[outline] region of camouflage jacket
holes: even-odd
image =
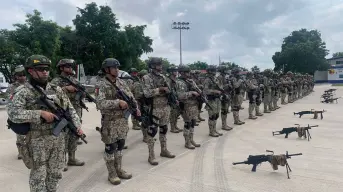
[[[159,90],[160,87],[166,87],[167,82],[168,83],[165,76],[161,74],[159,75],[157,75],[153,73],[146,74],[148,75],[143,76],[143,92],[145,97],[148,98],[153,98],[153,106],[156,107],[164,107],[168,105],[168,101],[167,94],[165,93],[161,93]]]
[[[178,98],[182,103],[193,105],[197,105],[197,98],[192,95],[191,91],[193,91],[192,88],[193,87],[197,87],[196,83],[191,79],[187,79],[179,78],[176,82],[176,90]]]
[[[74,108],[81,108],[79,100],[76,100],[76,96],[77,92],[70,92],[64,87],[70,85],[67,81],[68,80],[63,79],[63,78],[59,76],[52,79],[51,83],[61,87],[62,89],[67,95],[70,100],[71,103],[73,104]],[[78,80],[74,77],[73,76],[69,76],[65,78],[69,78],[73,83],[78,84]]]
[[[8,98],[15,92],[15,89],[21,85],[24,85],[22,84],[17,81],[9,85],[8,90],[7,88],[6,94]]]
[[[219,91],[217,87],[217,85],[220,86],[220,83],[218,78],[213,75],[210,75],[206,77],[204,81],[204,85],[203,83],[204,88],[203,90],[204,94],[209,96],[210,95],[218,95],[214,92]]]
[[[11,105],[8,106],[8,113],[9,119],[15,123],[31,123],[31,130],[42,130],[40,131],[48,130],[52,130],[56,124],[52,123],[46,123],[42,122],[41,117],[41,106],[36,102],[40,95],[34,88],[31,84],[27,83],[23,85],[18,87],[14,93]],[[48,83],[45,90],[41,88],[44,93],[57,104],[63,108],[63,109],[68,110],[76,127],[81,127],[81,123],[76,111],[66,95],[61,88],[53,84]]]
[[[120,118],[124,118],[125,112],[125,110],[122,110],[119,105],[119,98],[116,89],[106,77],[103,77],[98,83],[97,93],[96,95],[97,107],[101,112],[101,114],[106,115],[111,115],[114,117]],[[130,97],[133,97],[133,95],[126,83],[126,82],[118,78],[117,78],[114,84],[125,93]],[[135,98],[133,102],[136,102]]]

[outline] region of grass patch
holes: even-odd
[[[339,83],[341,84],[332,84],[332,86],[343,86],[343,83]]]

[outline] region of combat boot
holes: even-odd
[[[213,122],[215,122],[213,120],[209,120],[208,122],[209,128],[209,136],[214,137],[219,137],[219,136],[215,131],[215,127],[213,126],[215,126]]]
[[[173,133],[179,133],[180,132],[177,128],[176,122],[170,122],[170,128],[171,126],[170,132]]]
[[[143,142],[147,143],[148,141],[147,132],[147,128],[142,127],[141,131],[142,129],[143,138]]]
[[[17,159],[20,160],[22,159],[22,154],[21,153],[20,146],[19,145],[21,144],[17,143],[17,147],[18,151]]]
[[[115,160],[114,164],[116,171],[117,174],[120,179],[130,179],[132,178],[132,174],[127,173],[127,172],[122,169],[122,156],[121,152],[117,152],[117,154],[115,156]]]
[[[179,132],[183,132],[183,129],[180,128],[176,126],[176,128],[178,131]]]
[[[165,135],[161,135],[160,133],[160,139],[161,151],[160,156],[162,157],[171,158],[175,158],[175,154],[174,156],[169,150],[168,152],[167,146],[166,137]]]
[[[263,113],[260,112],[260,108],[259,105],[255,105],[255,112],[256,116],[263,116]]]
[[[272,112],[268,109],[268,105],[264,103],[264,111],[262,112],[266,113],[270,113]]]
[[[222,130],[229,131],[233,129],[233,128],[227,125],[227,115],[221,115],[222,123]]]
[[[256,118],[257,120],[257,117],[253,115],[254,107],[254,105],[253,104],[249,104],[248,113],[249,111],[249,119],[255,120]]]
[[[185,128],[184,133],[183,135],[185,139],[185,148],[191,149],[195,149],[195,148],[191,143],[190,139],[190,135],[189,130],[186,130]]]
[[[242,125],[246,123],[241,121],[240,122],[239,115],[239,111],[234,111],[233,114],[234,120],[234,124],[237,125]]]
[[[77,159],[76,159],[75,155],[75,151],[71,152],[69,152],[68,155],[68,165],[71,166],[82,166],[86,163],[82,161],[81,161]]]
[[[117,174],[115,167],[115,161],[113,160],[105,160],[106,162],[106,164],[108,172],[108,180],[111,184],[115,185],[119,185],[121,182],[121,181]]]
[[[151,165],[155,166],[159,164],[158,163],[155,158],[154,145],[155,139],[150,136],[148,136],[148,143],[147,141],[149,152],[149,156],[148,161]]]
[[[198,120],[203,121],[205,121],[205,119],[204,119],[200,116],[200,112],[198,115]]]
[[[136,119],[132,118],[132,122],[133,126],[132,129],[135,130],[140,130],[141,128],[140,124],[139,123]]]
[[[194,140],[194,128],[192,128],[190,132],[190,141],[192,145],[196,147],[200,147],[201,145],[196,143]]]
[[[84,142],[80,141],[80,138],[79,140],[78,138],[77,145],[82,145],[83,143]]]

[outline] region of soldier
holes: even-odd
[[[14,76],[15,82],[9,85],[9,86],[6,92],[7,95],[10,96],[15,92],[15,89],[21,85],[25,84],[26,80],[25,70],[24,66],[20,65],[21,66],[17,66],[14,71]],[[18,154],[17,159],[20,160],[22,159],[22,156],[20,148],[21,145],[25,145],[25,135],[22,135],[16,134],[17,139],[16,141],[16,145],[18,149]],[[9,99],[10,101],[10,98]]]
[[[82,123],[82,108],[81,106],[82,98],[77,98],[77,88],[70,84],[67,79],[68,79],[76,84],[78,83],[77,79],[74,76],[72,67],[73,68],[75,65],[75,61],[72,59],[62,59],[57,63],[58,72],[60,76],[54,78],[51,82],[51,83],[61,87],[64,92],[65,92],[81,120]],[[75,154],[77,150],[77,143],[79,139],[78,137],[77,137],[69,131],[67,130],[65,138],[65,153],[68,154],[68,160],[66,163],[63,171],[67,171],[68,169],[68,165],[71,166],[82,166],[86,163],[85,162],[78,160],[75,156]]]
[[[143,77],[144,86],[143,87],[144,96],[150,100],[149,104],[152,116],[151,115],[152,122],[148,129],[148,143],[149,155],[148,162],[152,165],[159,165],[155,158],[154,147],[154,138],[157,133],[159,127],[159,138],[161,146],[161,150],[160,157],[175,158],[175,157],[167,148],[167,140],[166,135],[168,131],[168,127],[170,111],[170,106],[168,105],[168,101],[167,94],[171,92],[169,89],[169,85],[167,85],[166,77],[161,74],[162,70],[162,58],[153,57],[148,60],[148,66],[151,72]]]
[[[179,66],[178,70],[179,70],[181,76],[177,82],[176,86],[178,97],[180,100],[180,107],[182,111],[182,116],[184,120],[184,126],[183,135],[185,139],[185,147],[189,149],[195,149],[195,147],[200,147],[200,145],[195,142],[193,138],[194,134],[194,130],[196,122],[198,111],[198,103],[197,99],[200,95],[198,92],[194,91],[194,88],[198,88],[196,84],[191,78],[190,71],[191,71],[189,67],[187,66]]]
[[[43,191],[56,192],[57,190],[58,181],[62,178],[61,169],[63,168],[64,160],[64,152],[65,142],[63,133],[58,136],[53,136],[52,131],[56,123],[53,123],[57,117],[49,111],[42,110],[41,107],[35,103],[40,97],[39,91],[44,92],[51,99],[66,110],[68,109],[74,123],[78,130],[79,135],[84,134],[80,127],[81,126],[80,119],[77,114],[76,111],[66,95],[61,88],[55,85],[48,83],[49,74],[51,63],[49,59],[44,56],[38,55],[32,55],[26,60],[25,68],[28,75],[29,82],[17,88],[15,92],[11,105],[8,108],[8,115],[10,120],[14,123],[20,124],[25,123],[30,123],[30,125],[27,129],[26,145],[24,149],[31,152],[23,154],[23,159],[27,167],[31,169],[29,183],[31,192],[41,192]]]
[[[231,94],[233,90],[233,88],[230,82],[230,81],[227,80],[226,76],[228,73],[228,68],[224,65],[220,65],[222,66],[219,66],[218,70],[220,73],[218,77],[219,83],[221,87],[224,92],[222,95],[221,100],[221,114],[222,126],[222,130],[231,131],[233,128],[227,125],[227,117],[229,109],[229,103],[231,103]]]
[[[293,86],[294,82],[292,81],[292,77],[293,73],[290,71],[288,71],[286,75],[287,75],[286,79],[287,83],[288,93],[288,103],[292,103],[294,102],[293,98],[293,94],[295,93],[293,93],[294,89],[293,91]]]
[[[281,86],[281,103],[282,105],[286,105],[287,104],[286,99],[287,94],[288,90],[288,83],[286,79],[286,75],[285,74],[280,78]]]
[[[207,76],[204,81],[204,89],[203,91],[205,95],[207,95],[208,100],[210,105],[212,109],[207,106],[205,106],[205,108],[208,112],[209,119],[208,120],[209,132],[209,136],[214,137],[218,137],[224,135],[221,133],[217,132],[216,128],[217,120],[219,117],[220,110],[221,104],[220,98],[223,92],[219,90],[219,81],[217,77],[216,79],[216,74],[217,70],[216,66],[212,65],[209,65],[207,69]]]
[[[191,77],[196,84],[199,88],[201,90],[203,90],[203,83],[201,81],[201,77],[200,79],[201,72],[199,71],[191,71]],[[198,103],[198,113],[197,122],[205,121],[206,120],[202,118],[200,114],[201,114],[202,110],[203,102],[199,100]]]
[[[132,78],[128,80],[130,89],[137,101],[137,96],[135,91],[133,90],[139,88],[141,83],[140,83],[138,75],[138,70],[135,68],[131,68],[129,71],[130,74]],[[131,118],[132,123],[133,125],[132,129],[135,130],[141,130],[142,127],[141,126],[139,123],[139,121],[134,118]],[[139,94],[138,92],[137,94]]]
[[[141,109],[144,107],[149,107],[147,106],[146,105],[146,98],[144,97],[143,88],[143,76],[148,74],[148,71],[146,70],[142,70],[138,73],[139,81],[134,84],[134,93],[136,96],[136,100],[140,109],[140,110],[142,114],[144,110]],[[149,128],[145,125],[141,124],[141,128],[143,136],[143,142],[147,143],[148,141],[147,133],[148,129]],[[146,115],[150,115],[148,114],[143,114]]]
[[[183,131],[183,130],[177,127],[177,122],[178,118],[180,115],[180,109],[174,106],[171,106],[170,119],[169,118],[171,127],[170,132],[174,133],[178,133]],[[172,86],[170,87],[175,90],[176,88],[176,82],[178,73],[178,69],[174,66],[170,66],[167,70],[167,71],[169,74],[169,75],[167,79],[168,83]]]
[[[253,112],[256,107],[257,107],[256,102],[257,104],[257,99],[259,90],[259,86],[257,80],[253,77],[253,73],[252,72],[248,72],[246,75],[247,93],[248,93],[249,103],[249,110],[248,108],[249,114],[249,119],[250,119],[254,120],[258,118],[257,117],[253,115]]]
[[[240,104],[241,99],[242,99],[241,91],[240,91],[242,87],[243,81],[240,77],[239,72],[241,71],[237,68],[236,68],[232,70],[232,77],[230,80],[233,86],[233,90],[232,105],[233,116],[234,120],[234,124],[238,125],[242,125],[246,123],[242,121],[241,121],[239,117],[239,110],[241,109]]]
[[[133,98],[133,95],[125,82],[118,78],[119,67],[120,65],[119,61],[113,58],[106,58],[102,64],[102,70],[105,74],[105,77],[100,80],[98,84],[99,88],[96,98],[98,107],[101,113],[101,126],[102,124],[101,133],[102,142],[105,144],[104,158],[108,172],[108,179],[111,184],[116,185],[120,184],[122,179],[129,179],[133,176],[122,169],[122,151],[125,145],[125,141],[129,130],[128,121],[125,117],[125,112],[127,111],[128,105],[125,101],[120,99],[117,93],[119,89],[129,96]],[[140,112],[137,108],[137,115],[140,116]]]
[[[272,92],[271,94],[272,85],[270,77],[271,77],[271,71],[270,69],[266,69],[263,73],[264,77],[263,76],[264,93],[263,103],[264,105],[264,113],[271,113],[272,108],[271,105],[271,100]]]
[[[280,89],[281,83],[278,78],[279,76],[277,72],[273,72],[273,76],[272,79],[273,83],[272,98],[273,106],[273,110],[276,110],[280,108],[277,103],[278,103],[278,102],[280,95]]]

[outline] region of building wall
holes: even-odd
[[[3,74],[1,72],[0,75],[0,87],[8,87],[8,83],[5,78]]]
[[[343,83],[343,67],[338,67],[340,68],[332,68],[328,70],[328,83]]]
[[[340,58],[332,59],[327,60],[330,65],[342,65],[343,63],[343,56],[342,58],[338,57]]]

